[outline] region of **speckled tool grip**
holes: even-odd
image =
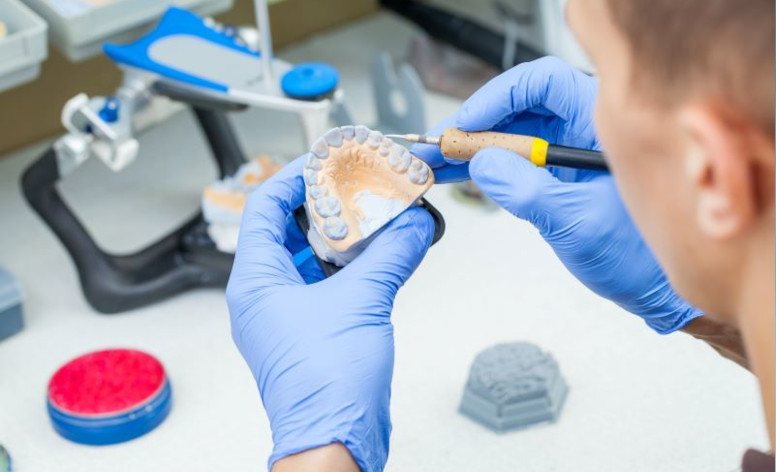
[[[443,155],[449,158],[459,160],[470,160],[479,150],[490,147],[497,147],[512,151],[526,158],[530,159],[533,144],[536,138],[529,136],[492,132],[466,132],[453,128],[447,128],[441,136],[440,148]]]

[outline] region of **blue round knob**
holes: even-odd
[[[303,100],[318,100],[331,93],[336,89],[338,83],[339,77],[335,68],[325,63],[305,63],[297,65],[283,75],[281,82],[281,88],[286,95],[292,98]]]
[[[117,121],[118,119],[120,103],[116,97],[108,97],[105,102],[102,108],[98,113],[99,117],[104,121],[108,123],[112,123]]]

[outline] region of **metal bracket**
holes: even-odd
[[[417,132],[426,128],[426,122],[424,100],[424,87],[416,71],[408,64],[403,64],[396,69],[391,55],[387,52],[382,52],[375,60],[372,70],[372,74],[374,85],[374,95],[377,111],[377,128],[386,132],[399,134]]]

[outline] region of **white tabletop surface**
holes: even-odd
[[[737,469],[741,453],[748,447],[768,448],[755,378],[746,371],[717,355],[710,347],[683,334],[658,336],[633,316],[594,295],[570,276],[533,228],[504,212],[463,205],[452,198],[448,186],[433,188],[427,197],[446,215],[447,232],[400,293],[395,305],[396,359],[392,401],[393,431],[388,470],[595,471],[729,471]],[[232,343],[223,291],[214,289],[196,290],[132,312],[107,316],[96,313],[83,298],[73,264],[59,242],[23,201],[18,183],[22,170],[45,148],[44,143],[0,159],[0,264],[16,275],[24,287],[26,326],[21,333],[0,343],[0,442],[10,450],[18,472],[61,471],[247,471],[263,469],[271,448],[271,435],[252,376]],[[214,170],[191,116],[184,112],[143,136],[139,160],[117,175],[92,160],[61,184],[63,193],[103,247],[119,252],[134,250],[170,230],[196,210],[201,187],[214,178]],[[174,408],[166,421],[150,434],[125,444],[103,447],[79,446],[58,436],[50,426],[44,405],[47,380],[60,364],[88,350],[125,345],[146,350],[164,361],[174,389]],[[502,435],[495,434],[456,413],[469,366],[476,353],[500,341],[530,340],[555,355],[571,390],[558,422]],[[373,109],[367,75],[372,54],[383,48],[401,55],[412,29],[388,14],[381,14],[337,31],[318,36],[281,54],[286,60],[324,60],[340,68],[344,88],[359,122],[372,123]],[[248,150],[297,154],[301,135],[292,118],[282,119],[251,111],[238,115],[238,128]],[[457,101],[429,93],[427,104],[432,123],[455,111]]]

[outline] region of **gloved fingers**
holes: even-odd
[[[297,223],[293,213],[288,215],[286,222],[286,234],[287,236],[285,245],[293,257],[294,264],[302,277],[307,284],[311,284],[323,280],[325,276],[312,251],[306,237]]]
[[[285,244],[286,248],[293,254],[295,254],[310,246],[306,237],[297,223],[293,212],[287,215],[285,226],[286,233]]]
[[[439,168],[449,164],[441,154],[439,146],[424,144],[415,144],[410,147],[411,153],[425,162],[433,169]],[[455,116],[450,116],[440,122],[425,133],[430,136],[439,136],[447,128],[455,126],[456,119]]]
[[[539,115],[531,112],[525,112],[514,117],[505,124],[498,126],[493,130],[506,133],[539,137],[552,143],[565,144],[570,144],[566,141],[562,126],[564,122],[556,117]],[[566,182],[574,182],[579,181],[580,177],[584,175],[584,172],[576,169],[550,166],[544,168],[561,181]]]
[[[411,275],[420,263],[432,242],[435,227],[433,219],[426,209],[415,207],[403,212],[385,227],[356,259],[331,278],[331,280],[347,279],[349,283],[366,284],[367,289],[381,290],[391,303],[398,290]]]
[[[564,122],[556,117],[541,116],[531,112],[527,112],[516,116],[506,124],[496,126],[494,131],[539,137],[553,143],[564,145],[578,145],[584,148],[596,148],[597,144],[573,142],[563,128]],[[562,182],[585,182],[608,172],[598,171],[582,170],[564,167],[549,166],[545,169]]]
[[[565,213],[563,206],[563,194],[574,185],[561,183],[545,169],[536,166],[515,153],[499,148],[487,148],[477,153],[470,165],[471,177],[480,190],[512,214],[535,225],[545,234],[553,220],[558,221]]]
[[[586,149],[600,149],[598,143],[594,136],[592,142],[584,140],[581,136],[570,136],[565,129],[565,122],[555,117],[541,116],[527,111],[515,117],[509,123],[497,127],[495,131],[539,137],[555,144],[579,147]],[[561,182],[584,182],[589,181],[600,175],[607,175],[606,171],[582,170],[565,167],[547,166],[546,169]]]
[[[561,182],[570,183],[579,183],[588,182],[609,176],[611,175],[606,171],[578,169],[568,167],[546,166],[545,169]]]
[[[562,135],[562,130],[565,123],[564,121],[555,116],[549,116],[531,111],[524,111],[508,118],[507,120],[493,127],[492,130],[500,132],[538,137],[546,140],[552,143],[557,143],[559,136]]]
[[[565,121],[571,120],[577,111],[580,82],[585,87],[595,87],[594,80],[558,58],[546,57],[534,61],[520,64],[489,81],[465,102],[457,116],[457,126],[463,130],[474,131],[489,130],[517,114],[529,111],[535,114],[556,116]]]
[[[251,195],[244,211],[232,275],[239,275],[248,278],[255,290],[268,286],[293,283],[297,284],[303,281],[292,260],[292,255],[285,246],[287,238],[287,222],[292,210],[303,203],[305,196],[305,189],[301,174],[305,157],[302,156],[289,164],[262,185]]]
[[[468,162],[447,159],[441,154],[439,146],[423,144],[414,144],[410,149],[411,153],[425,162],[431,167],[434,173],[435,182],[440,184],[457,182],[469,180],[468,166]],[[428,130],[426,134],[430,136],[440,136],[444,130],[455,125],[455,116],[451,116],[442,121],[435,126]]]
[[[460,165],[446,165],[433,169],[434,179],[434,183],[444,184],[465,181],[470,179],[469,170],[469,163],[467,162]]]

